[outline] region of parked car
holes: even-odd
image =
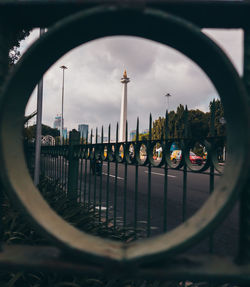
[[[204,162],[203,161],[202,157],[198,156],[194,153],[190,151],[189,157],[190,161],[192,164],[196,164],[200,165]],[[182,151],[180,150],[174,150],[171,155],[170,158],[173,163],[177,163],[177,161],[180,161],[182,157]]]
[[[195,153],[191,152],[190,153],[189,158],[191,163],[194,164],[202,165],[203,161],[202,157],[196,155]]]
[[[181,150],[174,150],[171,154],[170,159],[173,163],[177,163],[177,161],[181,160],[181,156],[182,152]]]

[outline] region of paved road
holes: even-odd
[[[124,200],[125,168],[123,164],[118,164],[117,185],[117,189],[115,182],[115,163],[110,163],[110,172],[108,180],[107,163],[104,161],[102,176],[91,176],[91,181],[90,196],[93,201],[94,195],[94,182],[96,177],[96,201],[99,202],[100,184],[100,180],[102,180],[102,204],[103,216],[105,216],[106,210],[106,194],[107,180],[109,183],[109,218],[114,218],[114,202],[115,190],[117,190],[117,224],[122,226],[124,218]],[[170,230],[182,223],[183,211],[183,172],[179,170],[169,170],[167,180],[168,180],[167,199],[167,229]],[[163,232],[164,218],[164,183],[165,177],[163,168],[152,168],[151,173],[151,195],[150,214],[151,236],[159,234]],[[214,250],[217,254],[230,255],[236,254],[237,250],[238,220],[238,206],[236,206],[224,223],[220,225],[213,238],[214,244]],[[190,217],[199,209],[209,196],[209,175],[188,172],[187,179],[186,212],[186,218]],[[148,180],[149,174],[148,167],[138,167],[138,217],[137,226],[146,232],[148,220]],[[128,166],[127,173],[127,226],[134,226],[135,202],[135,166]],[[208,252],[209,240],[206,240],[191,251],[193,252]],[[215,185],[220,179],[219,175],[214,176]],[[87,177],[89,182],[89,165]]]
[[[99,204],[100,192],[102,195],[102,217],[105,218],[107,210],[107,183],[109,186],[108,214],[110,219],[114,222],[115,190],[117,195],[116,216],[118,226],[123,226],[124,218],[124,202],[125,198],[124,187],[127,182],[126,210],[126,226],[130,227],[135,225],[135,178],[136,166],[127,166],[127,181],[125,179],[125,168],[124,164],[118,164],[117,181],[115,176],[116,172],[115,163],[110,163],[110,171],[108,177],[108,165],[106,161],[103,164],[102,176],[92,175],[90,172],[89,161],[87,161],[87,173],[85,176],[85,159],[82,167],[82,176],[79,177],[79,188],[81,185],[81,197],[83,198],[85,185],[84,181],[86,177],[86,199],[90,198],[92,202],[96,199],[97,206]],[[138,172],[137,227],[143,231],[146,236],[148,223],[148,212],[150,209],[150,232],[152,237],[163,232],[164,218],[164,183],[165,177],[163,168],[152,168],[151,173],[151,198],[149,207],[148,205],[148,188],[149,172],[148,167],[139,167]],[[167,213],[167,229],[170,230],[182,223],[183,213],[183,172],[180,170],[169,170],[167,180],[167,203],[166,207]],[[238,208],[237,204],[225,221],[217,229],[213,236],[214,250],[215,254],[228,255],[237,255],[238,217]],[[209,196],[209,183],[210,179],[208,174],[201,174],[188,172],[187,179],[186,208],[186,218],[190,217],[199,209]],[[188,251],[194,253],[209,252],[209,240],[207,239]],[[215,185],[220,180],[220,176],[214,175]]]

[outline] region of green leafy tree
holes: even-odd
[[[209,131],[209,121],[210,115],[209,113],[205,113],[197,109],[198,110],[190,110],[188,113],[188,120],[189,136],[195,138],[203,138],[207,136]]]
[[[152,139],[155,140],[160,140],[160,139],[165,137],[164,133],[165,129],[165,118],[163,117],[159,117],[158,119],[153,122],[152,133]]]
[[[36,131],[36,125],[31,126],[26,128],[24,128],[24,139],[29,142],[34,140],[35,139]],[[54,137],[55,138],[59,136],[60,134],[59,130],[54,128],[52,128],[46,125],[42,125],[42,135],[47,136],[45,135],[50,135]]]
[[[7,24],[3,29],[2,33],[4,37],[3,38],[1,44],[2,49],[3,57],[0,69],[0,88],[1,90],[5,79],[9,73],[9,72],[20,56],[20,52],[19,49],[21,40],[25,39],[29,34],[30,30],[20,28],[19,26],[13,24]]]
[[[224,118],[224,109],[222,104],[220,100],[218,99],[210,102],[210,115],[212,111],[213,108],[214,110],[214,128],[215,136],[225,136],[226,134],[226,126]],[[210,124],[211,126],[211,123]]]
[[[30,30],[22,29],[15,29],[11,32],[13,33],[9,33],[9,41],[10,45],[9,50],[9,65],[10,67],[14,65],[20,57],[21,55],[19,50],[20,46],[20,42],[30,35]]]
[[[213,105],[215,117],[214,123],[215,127],[215,136],[226,136],[226,127],[224,122],[223,124],[224,116],[224,110],[222,104],[220,100],[213,100],[210,104],[210,112],[204,112],[198,109],[188,111],[187,126],[188,132],[188,136],[193,138],[200,139],[204,138],[210,135],[211,137],[211,109]],[[168,113],[168,138],[181,138],[184,136],[185,124],[185,109],[183,105],[178,105],[176,112],[172,111]],[[152,128],[152,140],[158,140],[165,139],[165,117],[160,117],[153,121]],[[139,134],[139,140],[147,140],[149,137],[149,133]],[[136,136],[134,136],[133,140],[136,140]]]
[[[177,108],[175,120],[175,126],[174,137],[176,138],[180,138],[184,136],[184,114],[185,110],[183,105],[180,104]]]

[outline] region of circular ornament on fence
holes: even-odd
[[[0,100],[0,147],[1,177],[6,189],[32,221],[37,230],[45,234],[66,252],[88,261],[105,264],[109,262],[114,262],[122,264],[136,262],[153,262],[186,249],[213,230],[229,211],[246,181],[249,165],[247,155],[247,147],[249,135],[249,118],[247,109],[246,92],[239,76],[232,64],[220,48],[195,26],[184,20],[164,12],[147,8],[143,9],[131,9],[105,6],[83,11],[64,19],[56,24],[28,50],[16,66],[5,88]],[[30,95],[42,76],[54,62],[70,50],[84,43],[102,37],[115,35],[128,35],[141,37],[165,44],[180,51],[199,65],[211,80],[220,95],[224,108],[228,131],[228,148],[227,163],[223,176],[209,199],[194,216],[173,230],[160,236],[127,244],[103,239],[81,232],[66,222],[54,212],[44,200],[35,186],[29,174],[24,158],[22,138],[24,111]],[[113,157],[113,151],[108,150],[108,158]]]

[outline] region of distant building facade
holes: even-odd
[[[61,115],[57,115],[54,120],[53,127],[54,128],[59,130],[61,134]],[[63,138],[66,139],[67,137],[67,129],[68,128],[64,127],[63,132]]]
[[[136,130],[132,130],[130,133],[130,141],[132,141],[136,134]]]
[[[61,116],[59,115],[57,115],[54,120],[53,127],[54,128],[55,128],[59,130],[61,129]]]
[[[84,139],[86,140],[88,136],[88,127],[90,127],[86,124],[79,124],[78,126],[78,130],[80,133],[80,138]]]
[[[64,139],[68,138],[68,135],[67,128],[64,128],[63,131],[63,137]]]

